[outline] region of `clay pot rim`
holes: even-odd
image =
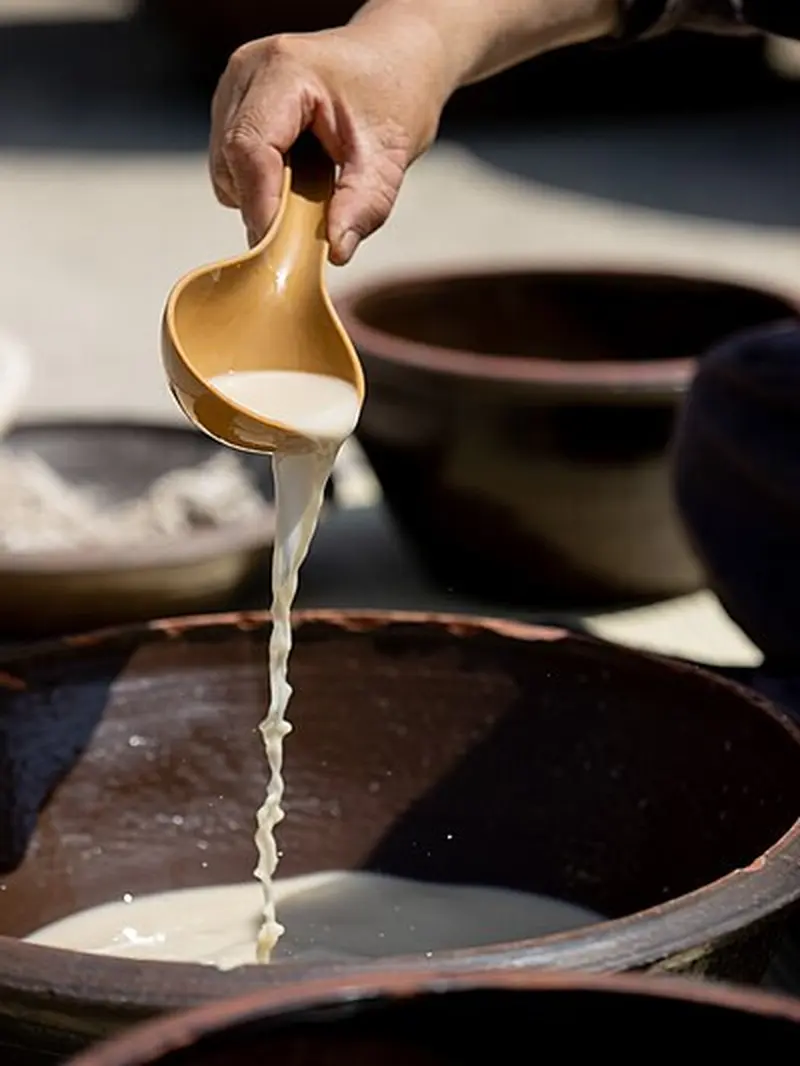
[[[265,551],[274,542],[275,514],[272,507],[261,520],[234,524],[215,529],[197,531],[187,536],[169,537],[135,545],[17,553],[0,551],[0,581],[25,577],[48,577],[77,581],[83,577],[98,579],[105,575],[119,578],[146,570],[157,571],[187,568],[235,554]],[[11,430],[67,431],[108,430],[169,432],[186,436],[196,433],[188,426],[150,419],[76,418],[36,419],[18,421]]]
[[[143,1009],[158,1012],[258,989],[273,981],[284,985],[304,974],[306,979],[375,973],[412,974],[421,970],[443,975],[526,967],[543,970],[552,966],[552,951],[557,948],[559,969],[610,972],[648,966],[685,953],[702,955],[706,944],[789,906],[800,898],[800,882],[795,875],[800,858],[800,818],[782,836],[749,864],[687,894],[628,916],[545,937],[440,954],[434,962],[412,955],[359,964],[280,965],[271,974],[255,964],[225,972],[197,964],[144,961],[93,955],[30,944],[0,935],[0,1000],[14,1004],[15,1015],[36,1014],[35,1000],[46,992],[50,1012],[74,1010],[74,1003],[90,1003],[106,1012],[141,1019]],[[426,612],[312,609],[295,612],[294,625],[324,624],[357,633],[398,625],[434,625],[460,637],[485,632],[520,641],[561,641],[604,648],[609,658],[657,663],[672,674],[696,675],[702,682],[746,700],[756,713],[767,714],[800,745],[800,728],[789,716],[755,693],[691,664],[632,649],[558,628],[476,616]],[[254,630],[268,625],[267,610],[190,616],[104,628],[87,634],[40,641],[0,657],[0,687],[18,691],[25,682],[14,674],[14,666],[42,655],[68,654],[76,647],[167,641],[198,631]],[[56,983],[47,975],[61,971],[62,979]]]
[[[601,400],[610,395],[640,403],[676,397],[686,391],[702,352],[691,352],[686,357],[658,360],[573,362],[484,354],[409,340],[363,322],[359,309],[363,301],[388,294],[407,292],[428,286],[484,279],[521,278],[562,279],[583,278],[589,281],[668,281],[696,285],[711,285],[772,299],[784,305],[784,317],[793,318],[800,307],[798,296],[778,287],[731,275],[675,269],[609,265],[540,262],[529,265],[495,265],[483,270],[436,269],[387,274],[382,278],[344,291],[335,297],[336,309],[357,350],[368,357],[436,374],[485,384],[528,384],[544,392]]]
[[[716,1007],[800,1024],[800,1001],[788,995],[772,993],[753,988],[672,977],[654,977],[638,974],[600,974],[539,970],[483,970],[452,972],[435,969],[402,975],[387,965],[374,974],[294,981],[245,995],[213,1002],[149,1022],[88,1050],[71,1061],[71,1066],[146,1066],[157,1056],[187,1048],[207,1036],[233,1031],[244,1025],[282,1017],[290,1024],[301,1014],[338,1006],[357,1005],[381,999],[393,1000],[476,991],[603,993]]]

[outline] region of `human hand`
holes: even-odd
[[[267,37],[242,46],[233,56],[220,81],[213,101],[210,166],[215,193],[222,204],[241,210],[251,246],[260,241],[279,207],[285,156],[303,130],[310,129],[340,169],[327,220],[331,262],[341,265],[349,261],[361,241],[383,224],[392,209],[407,168],[433,141],[448,94],[441,43],[421,26],[409,26],[408,34],[397,28],[388,42],[356,25],[317,33]]]

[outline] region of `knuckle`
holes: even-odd
[[[229,170],[222,160],[215,159],[210,168],[210,175],[213,187],[218,199],[223,201],[233,199],[235,195],[235,188]]]
[[[354,227],[362,238],[368,236],[377,229],[387,220],[393,205],[393,199],[381,191],[373,190],[364,204],[361,214]]]
[[[240,207],[238,199],[234,194],[227,186],[214,181],[213,185],[214,193],[217,200],[222,206],[230,208]]]
[[[229,70],[236,74],[240,74],[250,70],[256,65],[260,67],[269,67],[292,54],[291,35],[279,34],[243,44],[232,53],[228,63]]]
[[[236,121],[225,133],[223,139],[223,151],[226,158],[236,161],[248,161],[259,152],[263,142],[262,134],[257,124],[251,119],[245,116],[240,116]]]
[[[211,160],[209,168],[209,174],[212,182],[216,190],[224,188],[229,184],[227,169],[217,158]]]
[[[387,220],[394,206],[404,172],[404,167],[400,166],[394,161],[385,160],[377,165],[372,174],[362,218],[363,236],[367,236]]]
[[[292,55],[293,48],[291,35],[283,34],[276,34],[261,40],[260,46],[262,58],[268,62],[273,62]]]
[[[227,73],[234,77],[238,77],[250,66],[252,58],[252,43],[247,43],[236,48],[230,56],[227,66]]]

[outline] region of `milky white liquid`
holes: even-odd
[[[274,961],[359,961],[403,954],[424,954],[530,938],[581,927],[600,920],[597,914],[557,900],[502,889],[430,884],[360,872],[348,873],[331,872],[273,882],[271,899],[279,904],[288,930],[275,951]],[[262,916],[263,899],[258,883],[181,890],[107,904],[75,915],[41,929],[27,939],[32,943],[104,955],[151,960],[199,963],[229,969],[256,961],[254,946]]]
[[[257,814],[256,844],[259,858],[255,873],[264,891],[263,923],[257,938],[258,961],[267,962],[284,929],[276,918],[276,900],[272,884],[278,861],[275,829],[285,815],[281,807],[284,790],[282,773],[283,739],[292,729],[285,716],[292,691],[286,675],[292,642],[290,614],[297,588],[299,570],[306,556],[317,525],[326,485],[341,446],[354,430],[360,413],[359,395],[350,384],[334,377],[293,371],[236,371],[212,379],[213,386],[228,398],[257,415],[294,429],[309,440],[310,451],[299,454],[274,454],[272,462],[275,487],[276,529],[272,568],[272,630],[269,647],[270,704],[261,728],[270,774],[265,802]]]

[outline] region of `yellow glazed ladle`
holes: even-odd
[[[171,391],[188,418],[213,438],[232,447],[253,452],[300,452],[311,447],[308,440],[284,424],[267,420],[228,399],[209,382],[214,376],[232,371],[283,370],[310,372],[341,378],[354,386],[363,404],[364,376],[358,356],[334,310],[323,276],[328,253],[325,212],[333,192],[335,174],[333,164],[310,133],[300,139],[287,160],[279,212],[262,242],[242,256],[199,268],[176,283],[167,300],[162,323],[162,356]]]

